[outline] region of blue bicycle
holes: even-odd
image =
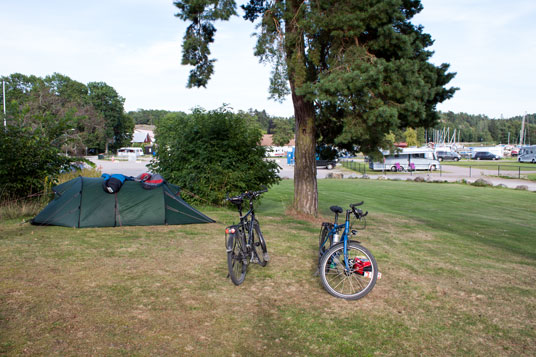
[[[330,209],[335,215],[334,223],[323,222],[319,238],[319,271],[322,283],[325,289],[334,296],[349,300],[357,300],[368,294],[374,287],[378,278],[378,270],[376,260],[372,254],[356,240],[350,240],[349,236],[357,235],[358,230],[366,228],[366,213],[356,207],[361,206],[363,202],[351,204],[350,209],[346,210],[346,218],[344,224],[338,224],[338,215],[344,212],[340,206],[331,206]],[[350,221],[353,216],[360,227],[353,227]]]

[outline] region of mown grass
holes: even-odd
[[[227,278],[223,228],[237,219],[234,211],[221,208],[200,208],[219,223],[205,225],[77,229],[21,225],[19,218],[0,223],[0,355],[26,355],[337,355],[534,355],[536,351],[536,281],[535,196],[533,192],[473,187],[468,185],[358,180],[319,180],[319,207],[323,217],[307,221],[292,215],[286,209],[292,200],[293,181],[285,181],[268,192],[258,208],[258,215],[273,260],[264,268],[251,266],[243,286],[235,287]],[[331,218],[330,204],[346,205],[365,200],[364,208],[370,211],[367,230],[361,232],[361,242],[375,254],[383,277],[368,296],[359,301],[346,301],[334,298],[324,291],[315,273],[319,222]]]

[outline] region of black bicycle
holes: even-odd
[[[262,234],[259,223],[255,217],[255,214],[253,202],[263,193],[267,192],[266,187],[264,190],[258,191],[246,192],[234,197],[227,197],[227,200],[236,205],[238,209],[241,223],[227,227],[225,231],[226,235],[227,256],[229,276],[234,284],[239,285],[244,281],[249,263],[256,263],[264,267],[269,260],[266,243]],[[249,211],[244,215],[242,215],[242,205],[245,199],[249,201]]]

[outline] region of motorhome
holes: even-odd
[[[266,156],[269,157],[284,157],[286,156],[288,151],[290,151],[288,146],[269,146],[266,151]]]
[[[376,171],[383,171],[387,170],[394,171],[425,170],[436,170],[440,168],[440,164],[434,151],[434,150],[427,148],[406,148],[399,152],[391,153],[387,151],[382,152],[383,154],[383,162],[375,162],[369,161],[369,169]]]
[[[536,145],[531,145],[533,146],[527,146],[520,148],[518,159],[519,162],[525,162],[536,163]]]
[[[124,147],[119,149],[118,148],[117,155],[120,156],[128,156],[130,155],[141,156],[143,155],[143,151],[142,148],[138,147]]]

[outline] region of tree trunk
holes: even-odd
[[[316,132],[314,106],[312,102],[308,101],[302,96],[296,94],[297,83],[303,83],[306,79],[307,69],[305,47],[305,40],[302,29],[300,29],[296,20],[299,16],[304,0],[290,0],[286,3],[287,9],[294,19],[290,21],[285,21],[285,48],[288,73],[294,109],[296,128],[296,134],[294,178],[294,209],[298,212],[310,215],[317,216],[318,206],[318,201],[315,152],[316,148]]]
[[[293,83],[291,83],[292,97],[294,108],[296,127],[296,143],[294,175],[294,209],[299,212],[309,215],[317,216],[318,208],[318,201],[315,152],[316,154],[316,145],[314,108],[312,103],[307,101],[301,96],[296,95]]]

